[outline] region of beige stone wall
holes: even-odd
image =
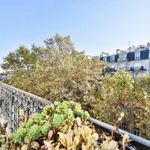
[[[145,59],[147,60],[138,60],[132,61],[128,62],[130,61],[125,61],[114,63],[112,63],[112,65],[115,69],[116,70],[124,70],[129,71],[129,73],[134,77],[139,77],[137,76],[142,77],[149,75],[150,69],[150,59]],[[141,66],[143,66],[146,71],[140,71]],[[134,72],[130,71],[131,66],[132,67],[136,70]]]

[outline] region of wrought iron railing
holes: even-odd
[[[0,106],[9,124],[11,132],[15,131],[19,126],[19,114],[20,110],[23,110],[26,116],[28,116],[34,112],[41,112],[43,107],[51,102],[45,99],[32,94],[21,90],[14,87],[8,85],[4,83],[0,82]]]
[[[20,110],[23,110],[25,112],[25,116],[28,116],[34,112],[41,112],[43,107],[46,105],[51,103],[51,102],[45,99],[32,94],[16,88],[6,84],[2,82],[0,82],[0,107],[8,122],[12,133],[13,132],[19,127],[19,122],[20,118],[19,114]],[[135,135],[120,129],[116,131],[116,136],[120,136],[126,133],[127,134],[128,134],[133,142],[132,142],[135,146],[137,150],[150,150],[150,141],[141,137]],[[106,123],[100,121],[93,118],[89,118],[89,121],[96,125],[96,127],[106,131],[112,131],[114,127]],[[131,148],[130,148],[130,149],[134,150]]]

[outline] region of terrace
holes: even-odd
[[[51,102],[47,100],[32,94],[21,90],[11,86],[4,83],[0,82],[0,107],[2,111],[2,113],[7,119],[11,132],[13,132],[17,130],[19,126],[20,118],[20,110],[24,110],[26,116],[28,116],[32,114],[34,112],[41,112],[43,107],[48,104],[51,104]],[[150,148],[150,141],[141,137],[120,129],[118,129],[115,133],[115,138],[118,139],[123,135],[126,134],[128,134],[131,139],[132,140],[131,145],[127,145],[127,149],[134,150],[134,149],[141,150],[149,150]],[[114,128],[113,126],[95,119],[90,117],[88,120],[94,124],[96,128],[96,129],[100,129],[106,132],[111,132]]]

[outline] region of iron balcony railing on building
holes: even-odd
[[[116,69],[113,67],[108,67],[103,69],[103,74],[115,73],[116,72],[120,70],[128,71],[129,72],[134,72],[132,73],[136,72],[140,72],[144,73],[148,71],[144,66],[141,66],[137,67],[124,67],[117,69]]]
[[[139,66],[137,67],[126,67],[126,70],[131,71],[141,71],[139,72],[143,71],[147,71],[146,67],[145,69],[144,66]]]
[[[28,116],[32,114],[34,112],[41,112],[43,107],[46,105],[51,103],[51,102],[45,99],[32,94],[21,90],[6,84],[2,82],[0,82],[0,107],[2,110],[2,112],[5,116],[8,121],[9,124],[11,129],[11,132],[14,132],[19,126],[19,113],[21,109],[24,111],[26,116]],[[125,134],[128,134],[133,142],[132,142],[134,146],[135,146],[137,150],[150,150],[150,141],[141,137],[135,135],[120,129],[116,131],[116,138],[118,135],[118,137]],[[96,127],[108,132],[112,131],[114,128],[114,127],[106,123],[100,121],[93,118],[89,118],[89,121],[93,123]],[[130,149],[134,150],[131,148],[130,148]]]

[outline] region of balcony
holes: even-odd
[[[138,72],[142,71],[146,71],[148,70],[143,67],[145,66],[140,66],[136,67],[127,67],[126,70],[128,71],[137,72],[140,71]]]

